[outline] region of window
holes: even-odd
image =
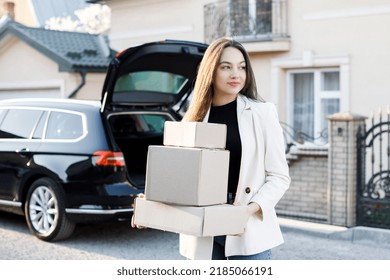
[[[7,138],[30,139],[32,132],[36,125],[43,111],[38,110],[22,109],[10,109],[4,113],[4,118],[1,123],[0,130],[0,138]]]
[[[2,109],[0,109],[0,128],[1,128],[2,121],[7,111],[8,110]],[[6,136],[6,134],[0,129],[0,139],[3,138],[7,137]]]
[[[44,111],[39,120],[38,124],[37,124],[33,134],[32,137],[34,139],[41,139],[43,138],[43,134],[46,121],[48,113],[47,111]]]
[[[147,123],[149,130],[154,132],[157,133],[163,133],[165,121],[167,120],[166,116],[160,115],[145,114],[143,117],[144,122]]]
[[[73,114],[72,113],[58,112],[53,111],[50,114],[48,122],[46,135],[46,139],[77,139],[83,135],[83,124],[81,115]]]
[[[231,31],[232,35],[237,37],[250,35],[250,36],[262,34],[268,34],[272,32],[272,27],[271,23],[272,19],[272,4],[271,0],[234,0],[230,2],[230,19]]]
[[[165,121],[170,120],[169,115],[161,114],[120,114],[111,116],[109,120],[115,136],[115,138],[137,138],[141,136],[162,136],[164,131],[164,127]]]
[[[171,94],[178,94],[183,87],[187,84],[188,80],[184,77],[176,74],[158,71],[143,71],[139,72],[135,72],[124,75],[119,78],[116,83],[114,91],[116,92],[135,91],[140,91],[159,92]]]
[[[2,120],[5,115],[6,111],[7,110],[1,109],[0,110],[0,125],[1,127]]]
[[[138,115],[133,115],[136,121],[137,125],[137,131],[140,132],[144,133],[144,132],[156,134],[162,134],[164,129],[164,124],[167,119],[167,115],[147,114],[136,114]]]
[[[290,77],[289,112],[290,121],[293,125],[294,131],[302,136],[304,141],[320,142],[324,143],[327,129],[327,117],[332,114],[336,113],[340,111],[340,77],[338,69],[323,69],[319,70],[313,70],[291,71],[289,77]]]

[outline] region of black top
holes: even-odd
[[[237,189],[238,182],[240,169],[241,157],[242,150],[241,149],[241,142],[238,125],[237,114],[237,100],[229,103],[221,106],[211,106],[209,115],[208,122],[213,123],[227,124],[227,130],[226,149],[230,151],[229,173],[228,182],[228,192],[235,194]]]

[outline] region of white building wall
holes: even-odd
[[[51,97],[66,98],[76,89],[81,82],[81,76],[77,73],[59,72],[58,64],[22,41],[15,38],[9,38],[9,40],[3,40],[3,44],[0,49],[0,99],[18,97]],[[86,75],[86,83],[75,97],[81,99],[87,99],[100,100],[101,96],[101,92],[105,76],[105,73],[95,73]]]
[[[112,49],[121,50],[136,45],[145,43],[151,41],[155,41],[167,39],[189,40],[203,42],[203,8],[204,4],[214,1],[206,0],[135,0],[131,1],[123,0],[117,0],[106,3],[110,6],[112,15],[111,20],[110,41]]]
[[[314,1],[300,0],[288,0],[288,32],[290,36],[289,44],[275,50],[263,47],[270,42],[257,43],[254,48],[249,44],[245,44],[250,51],[260,93],[264,98],[277,104],[281,119],[287,119],[288,105],[288,87],[287,78],[288,70],[324,67],[339,67],[341,75],[341,110],[354,112],[368,116],[373,111],[377,111],[379,106],[384,106],[390,103],[390,85],[388,76],[388,65],[390,65],[390,39],[388,27],[390,23],[390,0],[361,0],[357,1],[343,0],[318,0]],[[203,5],[216,1],[204,0],[117,0],[107,2],[112,10],[112,25],[109,36],[112,48],[120,50],[146,42],[167,39],[191,40],[203,42]]]
[[[345,94],[342,109],[369,116],[371,111],[376,111],[378,107],[384,104],[389,104],[390,85],[386,69],[390,62],[390,55],[389,51],[390,43],[390,34],[387,27],[390,23],[390,0],[371,0],[350,1],[346,0],[336,1],[314,1],[294,0],[289,2],[290,15],[289,19],[290,33],[292,42],[290,51],[282,56],[285,60],[302,57],[304,53],[311,53],[314,58],[342,58],[349,59],[349,63],[345,64],[342,70],[349,72],[344,78]],[[341,66],[337,62],[334,66]],[[286,87],[282,82],[282,87]]]

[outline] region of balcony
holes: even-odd
[[[249,52],[286,51],[290,50],[290,43],[289,36],[287,32],[287,0],[226,0],[204,5],[205,42],[210,43],[217,38],[224,36],[230,36],[244,44],[246,48]]]

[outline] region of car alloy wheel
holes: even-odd
[[[64,196],[61,190],[55,182],[49,178],[41,178],[32,184],[27,195],[25,207],[26,220],[31,231],[41,240],[50,241],[64,239],[70,236],[74,232],[75,225],[69,221],[65,213],[64,200]]]
[[[38,186],[34,191],[31,196],[29,209],[30,209],[30,214],[31,222],[34,228],[40,233],[44,234],[50,232],[55,228],[58,221],[58,203],[55,197],[48,187],[44,186]]]

